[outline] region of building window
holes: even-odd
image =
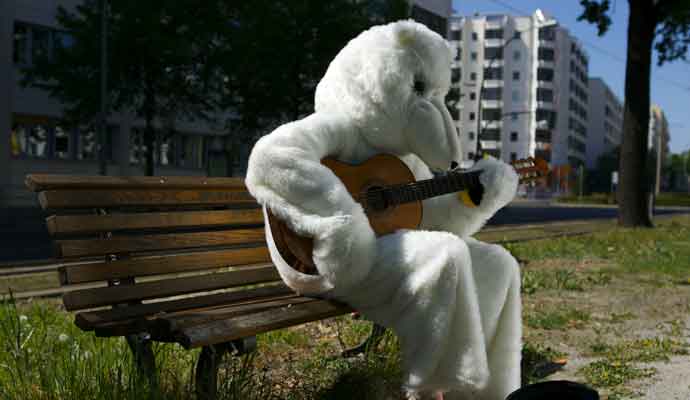
[[[499,141],[501,140],[501,131],[498,129],[486,129],[482,131],[480,136],[480,140]]]
[[[36,26],[32,26],[32,39],[31,43],[32,49],[31,48],[32,60],[33,62],[49,58],[51,54],[51,29]]]
[[[473,61],[477,61],[478,56],[477,52],[471,52],[471,60]]]
[[[477,78],[477,74],[474,72],[473,71],[470,75],[470,80],[475,81]]]
[[[518,119],[518,113],[511,113],[511,120],[513,121],[517,121]]]
[[[461,69],[459,68],[453,68],[451,72],[451,79],[453,83],[459,82],[461,78]]]
[[[502,75],[503,69],[501,68],[496,67],[492,68],[484,68],[484,78],[488,80],[492,79],[497,80],[502,80],[503,78],[503,73]]]
[[[493,29],[489,30],[485,30],[485,39],[502,39],[503,37],[503,30],[501,29]]]
[[[411,15],[412,19],[421,23],[425,25],[430,29],[434,31],[443,37],[447,37],[448,27],[448,23],[447,19],[418,6],[416,4],[412,6]]]
[[[517,154],[515,152],[511,152],[510,155],[510,160],[511,162],[515,162],[517,159]]]
[[[91,127],[81,127],[77,133],[77,160],[97,160],[97,137],[96,130]]]
[[[477,32],[472,32],[472,39],[473,41],[477,41],[478,40],[478,36]]]
[[[13,59],[14,63],[19,64],[27,64],[28,40],[28,26],[20,22],[14,22],[13,43]]]
[[[515,61],[519,61],[521,57],[521,52],[519,50],[515,50],[513,53],[513,60]]]
[[[519,90],[513,90],[511,96],[512,94],[512,101],[515,102],[519,101]]]
[[[490,88],[484,88],[482,94],[483,92],[482,98],[486,100],[501,100],[502,98],[502,88],[500,87],[494,87]]]
[[[475,139],[475,133],[473,132],[469,132],[468,135],[469,140],[472,141]]]
[[[472,100],[475,100],[476,98],[476,94],[475,92],[471,92],[469,97],[471,101]]]
[[[470,160],[474,160],[475,156],[474,152],[469,152],[468,155],[468,159]]]
[[[551,89],[541,88],[537,88],[537,101],[548,102],[553,102],[553,92]]]
[[[486,47],[484,51],[484,55],[485,59],[492,60],[496,59],[497,60],[502,60],[503,58],[503,49],[500,47]]]
[[[456,30],[452,30],[451,33],[451,40],[461,41],[462,39],[462,30],[460,29]]]
[[[518,71],[513,71],[513,73],[512,75],[513,81],[519,81],[520,77],[520,72]]]
[[[488,108],[482,111],[482,118],[486,121],[500,121],[502,116],[502,109],[500,108]]]
[[[538,68],[537,71],[537,80],[540,81],[548,82],[552,82],[554,77],[554,70],[550,68]]]
[[[56,126],[54,130],[53,140],[54,152],[54,157],[62,159],[67,159],[71,158],[70,150],[71,144],[70,136],[70,132],[66,131],[60,126]]]
[[[473,121],[474,119],[475,121],[475,114],[474,112],[470,112],[469,115],[469,120]]]
[[[518,139],[518,133],[514,131],[510,133],[510,141],[512,142],[516,142]]]
[[[520,39],[521,37],[521,32],[519,31],[515,31],[513,35],[513,38],[516,39]]]
[[[553,49],[541,47],[539,47],[538,52],[538,60],[547,61],[554,61],[555,57],[555,53]]]

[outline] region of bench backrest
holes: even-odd
[[[266,248],[261,209],[248,192],[242,180],[237,178],[163,177],[84,177],[52,175],[28,175],[26,185],[37,193],[41,207],[48,212],[47,227],[54,240],[56,256],[61,260],[78,262],[59,268],[59,278],[62,285],[87,284],[93,287],[67,292],[63,298],[65,307],[70,311],[125,304],[132,305],[145,301],[276,281],[279,277]],[[141,304],[144,313],[169,312],[171,306],[190,307],[194,299],[177,299],[172,302]],[[198,304],[209,305],[207,297]]]

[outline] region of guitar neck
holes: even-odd
[[[472,194],[475,193],[480,197],[483,189],[479,180],[480,171],[472,171],[468,172],[450,172],[445,175],[438,177],[406,184],[396,185],[392,185],[385,188],[383,195],[388,204],[401,204],[420,201],[447,194],[467,190]]]

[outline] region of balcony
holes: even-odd
[[[482,99],[482,107],[483,109],[492,108],[502,108],[503,106],[503,101],[501,100],[492,100]]]
[[[505,42],[505,40],[500,38],[493,38],[491,39],[486,39],[485,38],[484,43],[486,47],[502,47]]]
[[[501,149],[503,144],[499,141],[491,140],[480,140],[480,144],[482,149],[485,150],[492,150]]]
[[[501,67],[504,65],[504,61],[501,57],[501,59],[484,59],[483,67]]]
[[[538,101],[537,103],[537,107],[541,109],[553,110],[555,109],[555,105],[554,102],[546,101]]]
[[[538,67],[549,68],[555,68],[555,60],[538,60]]]

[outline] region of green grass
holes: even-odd
[[[577,291],[582,292],[594,286],[606,286],[612,279],[610,272],[603,270],[598,270],[583,272],[568,268],[562,269],[531,269],[527,268],[522,271],[521,277],[522,279],[521,288],[522,294],[533,294],[541,290],[558,290]]]
[[[620,386],[632,380],[654,376],[656,370],[652,368],[642,368],[634,366],[628,363],[624,363],[617,361],[599,360],[582,367],[579,371],[585,378],[587,382],[597,387],[604,388]]]
[[[668,361],[672,355],[688,355],[688,345],[683,342],[668,338],[649,338],[623,341],[615,344],[597,343],[593,344],[590,349],[593,355],[603,357],[609,360],[625,363],[630,362],[641,362]]]
[[[553,309],[537,309],[532,312],[527,312],[523,311],[524,315],[524,322],[531,328],[547,330],[558,330],[568,328],[580,328],[584,327],[586,323],[590,321],[590,315],[588,312],[565,306],[560,306]]]
[[[630,229],[622,228],[606,230],[587,235],[557,238],[521,243],[512,243],[504,246],[520,259],[539,260],[558,258],[578,261],[591,260],[613,263],[622,272],[650,272],[677,278],[682,277],[687,278],[690,273],[690,266],[686,260],[690,260],[690,218],[684,216],[668,221],[661,222],[655,229],[641,228]]]
[[[588,204],[604,204],[611,205],[615,204],[615,195],[608,193],[593,193],[593,194],[580,197],[576,195],[563,196],[558,198],[558,202],[565,203]],[[690,207],[690,195],[683,193],[661,193],[655,200],[657,206],[679,206]]]

